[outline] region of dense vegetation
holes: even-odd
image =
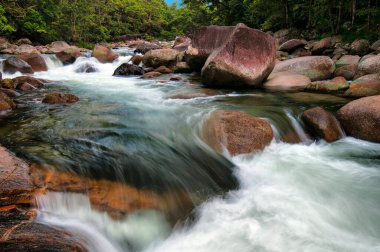
[[[34,41],[44,43],[56,40],[63,40],[80,43],[84,43],[108,40],[113,37],[126,34],[141,34],[148,38],[171,39],[201,26],[210,24],[229,25],[243,22],[250,26],[266,30],[276,30],[293,27],[319,35],[328,34],[360,35],[373,39],[378,36],[380,29],[380,0],[184,0],[180,8],[176,8],[176,3],[168,7],[163,0],[25,0],[21,1],[13,0],[0,0],[0,34],[14,39],[27,37]]]

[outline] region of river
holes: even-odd
[[[259,90],[219,90],[212,96],[189,99],[169,99],[170,95],[180,92],[202,92],[198,76],[182,75],[182,81],[143,80],[137,77],[112,77],[116,67],[130,58],[131,50],[123,48],[115,51],[123,55],[113,64],[101,64],[92,58],[81,57],[72,65],[64,66],[53,56],[45,55],[50,71],[35,73],[36,77],[52,80],[44,89],[25,93],[17,99],[22,108],[0,118],[1,143],[30,162],[52,166],[94,178],[103,178],[128,184],[140,189],[149,190],[159,193],[185,192],[191,199],[195,208],[172,220],[162,211],[144,210],[133,212],[119,220],[92,208],[87,195],[72,193],[49,193],[36,199],[39,210],[38,221],[49,225],[62,227],[82,238],[90,251],[144,251],[148,252],[191,251],[204,252],[299,251],[380,251],[380,145],[348,137],[331,144],[310,139],[304,129],[299,117],[304,110],[319,105],[333,112],[350,100],[328,95],[285,92],[266,92]],[[223,156],[217,154],[201,141],[202,124],[209,114],[216,109],[239,110],[269,120],[274,130],[276,139],[261,153],[231,157],[227,153]],[[45,106],[39,101],[46,91],[71,92],[82,99],[77,104]],[[90,64],[99,71],[93,73],[76,73],[83,64]],[[283,139],[300,140],[297,144],[285,143]],[[183,202],[179,200],[174,203],[180,206]]]

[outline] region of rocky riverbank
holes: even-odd
[[[3,72],[9,74],[20,73],[25,75],[9,79],[0,78],[0,113],[22,108],[22,104],[18,104],[17,97],[38,90],[45,89],[37,100],[47,106],[79,102],[81,98],[69,93],[49,92],[48,84],[54,85],[51,81],[34,77],[34,73],[48,71],[48,66],[41,54],[55,54],[64,66],[72,64],[80,57],[91,56],[103,64],[114,62],[119,56],[111,48],[128,46],[136,50],[128,63],[124,63],[115,69],[114,75],[119,77],[140,76],[144,79],[155,79],[162,85],[181,82],[183,73],[193,73],[201,78],[202,85],[198,92],[170,93],[167,99],[187,99],[219,95],[220,88],[239,89],[260,89],[266,92],[292,92],[326,93],[355,100],[333,112],[321,107],[310,108],[299,115],[310,135],[315,139],[323,139],[328,142],[337,141],[346,135],[369,141],[380,143],[380,41],[373,43],[359,39],[350,44],[343,44],[339,37],[325,38],[319,41],[307,41],[297,37],[290,37],[283,31],[271,35],[240,24],[233,27],[212,26],[204,28],[187,37],[179,37],[173,42],[151,42],[136,40],[123,43],[103,44],[96,45],[92,51],[76,47],[60,41],[47,46],[34,46],[27,40],[18,41],[16,46],[4,40],[0,44],[0,53],[13,55],[1,62]],[[0,217],[2,221],[0,227],[0,240],[8,250],[39,249],[51,250],[64,248],[70,251],[84,251],[87,244],[62,229],[50,227],[36,222],[35,196],[52,192],[69,192],[89,195],[92,207],[117,219],[139,209],[158,209],[165,212],[172,225],[189,214],[195,205],[187,193],[180,190],[158,194],[150,190],[139,189],[127,184],[104,179],[97,179],[62,171],[53,167],[43,167],[20,160],[4,148],[0,146]],[[259,152],[272,142],[275,134],[269,121],[239,111],[215,110],[204,123],[201,136],[203,141],[220,154],[238,155]],[[83,73],[97,72],[96,66],[85,64],[75,71]]]

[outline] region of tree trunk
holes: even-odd
[[[289,28],[289,5],[288,0],[284,0],[283,3],[284,1],[285,14],[285,18],[286,28]]]
[[[336,25],[335,33],[338,34],[340,30],[341,21],[342,11],[342,4],[343,6],[342,0],[339,1],[338,10],[338,17]]]
[[[368,12],[367,27],[368,31],[371,31],[371,16],[372,18],[371,11],[371,0],[368,0]]]
[[[352,14],[351,25],[354,26],[356,13],[356,0],[352,0]]]
[[[313,0],[308,0],[308,21],[307,28],[310,32],[312,21],[312,8]]]

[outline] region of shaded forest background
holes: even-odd
[[[380,28],[380,0],[183,0],[181,8],[177,8],[177,2],[170,7],[162,0],[13,0],[0,0],[0,36],[5,36],[12,39],[29,38],[36,43],[46,43],[57,40],[63,40],[84,45],[91,43],[109,40],[114,37],[127,34],[141,34],[147,39],[173,39],[179,35],[183,35],[202,26],[213,24],[224,25],[232,25],[242,22],[249,26],[267,31],[274,31],[285,28],[296,28],[308,32],[311,37],[315,37],[336,34],[341,34],[344,40],[352,40],[358,37],[373,40],[379,38]]]

